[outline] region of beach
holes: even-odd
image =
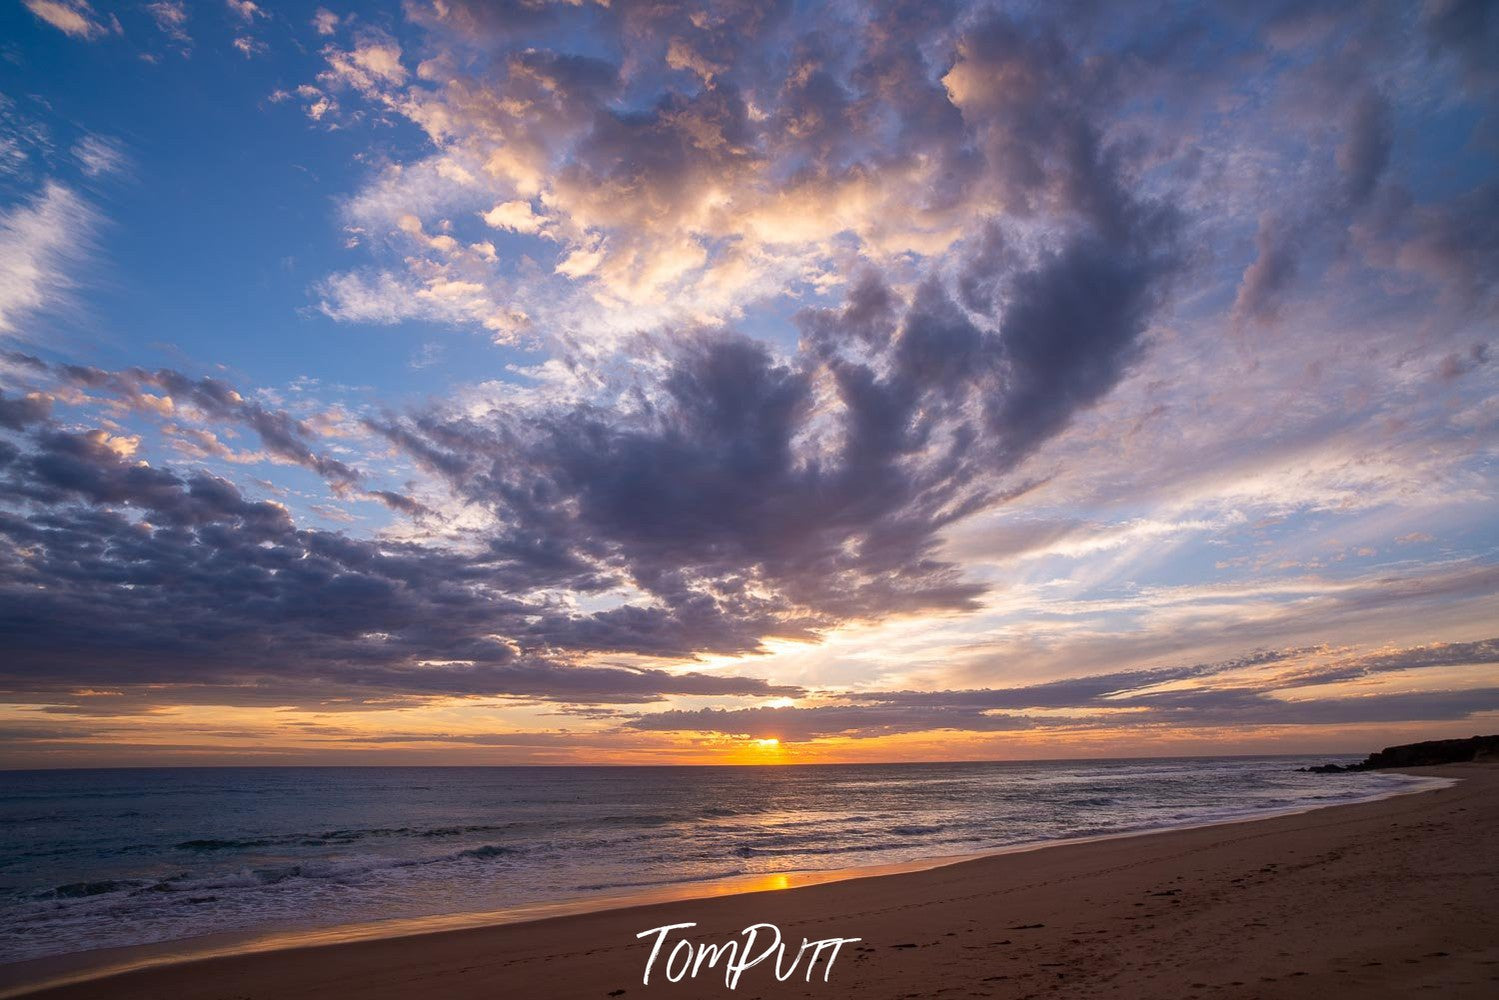
[[[31,993],[52,1000],[159,998],[387,998],[572,997],[857,996],[863,998],[1081,996],[1120,997],[1492,996],[1499,985],[1499,805],[1499,764],[1475,763],[1411,769],[1413,775],[1460,779],[1450,787],[1258,820],[1044,847],[917,871],[796,888],[578,914],[535,922],[227,956],[153,967]],[[693,923],[667,939],[722,944],[759,922],[774,924],[791,942],[858,937],[805,981],[805,966],[779,983],[769,961],[745,970],[731,994],[719,966],[668,983],[659,958],[649,985],[641,984],[652,940],[636,935],[665,925]]]

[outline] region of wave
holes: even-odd
[[[99,881],[68,883],[34,894],[32,898],[40,900],[47,899],[76,899],[102,895],[139,888],[146,883],[135,880],[101,880]]]
[[[513,857],[522,853],[522,849],[500,845],[483,845],[483,846],[459,852],[459,857],[470,857],[484,859],[503,857]]]
[[[696,872],[686,875],[653,879],[584,884],[573,886],[572,892],[600,892],[623,889],[645,888],[657,886],[716,881],[734,878],[745,874],[743,867],[704,872]]]
[[[1364,799],[1386,793],[1401,781],[1378,775],[1351,775],[1336,787],[1291,771],[1299,760],[1122,766],[1067,763],[825,769],[804,772],[640,770],[623,782],[615,772],[564,769],[537,771],[437,771],[424,788],[365,769],[328,769],[288,783],[273,772],[201,772],[191,789],[152,789],[149,778],[75,774],[76,787],[53,803],[0,800],[3,845],[0,929],[8,955],[18,958],[168,940],[209,932],[490,910],[579,894],[750,875],[908,861],[1071,837],[1129,832]],[[259,774],[284,797],[241,798],[237,786]],[[128,781],[129,790],[103,795],[105,784]],[[229,797],[214,798],[212,781]]]
[[[686,822],[688,817],[653,814],[639,815],[622,814],[588,818],[575,821],[534,821],[526,823],[471,824],[417,827],[339,829],[317,832],[298,832],[236,838],[196,838],[170,844],[172,850],[206,853],[284,847],[310,847],[348,845],[367,839],[407,838],[429,840],[450,839],[479,834],[511,832],[527,829],[539,832],[586,828],[631,827],[653,828]]]

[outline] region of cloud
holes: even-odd
[[[1491,87],[1496,83],[1496,72],[1492,57],[1496,38],[1499,34],[1499,18],[1495,17],[1492,7],[1483,0],[1432,0],[1423,6],[1423,26],[1434,47],[1455,53],[1461,65],[1466,83],[1475,89]]]
[[[497,304],[489,286],[438,267],[415,279],[386,272],[336,274],[320,283],[316,289],[320,298],[318,309],[331,318],[343,321],[389,324],[409,319],[417,319],[454,324],[471,324],[489,331],[497,343],[509,343],[518,339],[530,326],[529,317],[522,309]]]
[[[1104,393],[1138,357],[1138,342],[1172,267],[1170,213],[1131,201],[1100,160],[1082,158],[1074,166],[1092,188],[1086,214],[1060,242],[992,278],[1006,302],[982,327],[960,309],[938,274],[923,281],[907,303],[872,279],[846,308],[802,315],[804,348],[788,360],[729,330],[707,329],[641,340],[639,375],[625,372],[602,391],[633,402],[624,411],[589,398],[547,399],[480,418],[441,408],[366,424],[411,459],[443,478],[457,499],[493,512],[479,554],[419,546],[389,548],[295,528],[279,505],[246,501],[225,481],[130,463],[102,437],[48,428],[7,466],[11,499],[36,508],[32,518],[8,521],[17,550],[30,551],[21,609],[38,644],[20,661],[39,664],[66,646],[40,623],[70,619],[68,601],[105,600],[116,578],[138,581],[94,641],[75,637],[104,684],[150,661],[169,665],[209,653],[209,636],[242,649],[213,653],[249,670],[312,670],[329,686],[424,692],[541,694],[514,674],[521,666],[602,654],[673,657],[754,652],[768,636],[810,638],[840,621],[971,607],[982,589],[933,556],[938,529],[1005,494],[995,483]],[[108,371],[28,362],[68,385],[114,394],[134,410],[189,409],[254,429],[266,451],[316,471],[338,489],[360,482],[359,471],[310,447],[305,423],[246,399],[226,383],[165,370]],[[643,599],[585,615],[547,607],[542,592],[599,593],[624,585]],[[759,683],[673,680],[651,673],[654,693],[768,692]],[[105,546],[66,587],[52,577],[79,559],[88,533],[131,540],[128,547]],[[212,583],[180,572],[188,559],[231,574]],[[166,614],[184,626],[165,644],[148,622]],[[368,495],[412,513],[416,502],[387,490]],[[268,638],[271,616],[292,616]]]
[[[225,0],[229,10],[245,23],[253,24],[256,19],[268,17],[265,11],[251,0]]]
[[[73,272],[88,256],[97,222],[96,212],[70,189],[53,180],[28,200],[19,202],[0,215],[0,333],[28,339],[22,326],[24,319],[41,312],[55,312],[70,305],[69,295],[76,283]]]
[[[1289,698],[1276,696],[1295,689],[1391,673],[1499,663],[1499,638],[1319,659],[1317,649],[1266,652],[1226,662],[1095,675],[1018,688],[934,691],[858,692],[843,696],[848,704],[664,711],[638,715],[624,723],[626,728],[640,731],[713,733],[796,742],[842,736],[865,740],[901,733],[948,731],[983,733],[1049,729],[1081,730],[1126,727],[1214,728],[1228,726],[1284,726],[1458,720],[1499,709],[1499,688],[1484,687],[1456,690],[1373,692],[1354,697]]]
[[[408,77],[395,43],[372,36],[351,50],[329,47],[323,86],[354,89],[382,112],[401,115],[426,130],[438,152],[427,163],[390,166],[351,207],[363,228],[396,228],[388,197],[405,191],[407,206],[427,193],[426,173],[434,161],[471,179],[451,196],[456,215],[482,215],[492,227],[554,239],[551,273],[559,279],[530,306],[598,335],[670,322],[722,322],[751,301],[783,293],[794,282],[829,280],[838,255],[852,248],[882,264],[907,253],[934,260],[954,248],[1011,203],[1024,203],[1036,222],[1077,209],[1090,216],[1117,199],[1114,155],[1092,121],[1090,69],[1055,33],[994,19],[980,21],[930,54],[903,36],[900,12],[823,8],[797,29],[782,10],[727,9],[708,19],[668,6],[649,14],[633,6],[579,27],[606,35],[598,50],[624,49],[624,59],[603,59],[507,41],[499,50],[495,78],[467,77],[447,55]],[[460,4],[417,15],[447,52],[526,32],[569,14],[552,11],[505,15]],[[509,307],[515,290],[501,253],[488,277],[468,276],[499,312]],[[985,98],[988,77],[1028,81],[1025,94]],[[791,63],[780,71],[763,57],[785,46],[784,31],[792,34]],[[424,257],[406,261],[416,278],[437,265]],[[850,40],[845,55],[829,48],[824,38],[836,34]],[[344,319],[372,314],[334,306],[329,313]],[[473,323],[481,307],[448,317]]]
[[[672,606],[704,601],[734,607],[756,628],[776,630],[762,618],[769,611],[786,616],[785,634],[804,634],[811,623],[937,608],[968,608],[979,591],[931,555],[938,529],[999,496],[992,485],[1109,388],[1133,359],[1149,306],[1167,269],[1169,227],[1150,216],[1113,245],[1091,233],[1012,277],[1009,310],[999,328],[982,329],[962,314],[938,280],[924,282],[901,317],[888,290],[866,287],[865,296],[887,303],[887,319],[872,335],[863,304],[803,316],[805,350],[786,362],[761,345],[722,331],[706,330],[636,347],[659,367],[659,379],[615,384],[607,392],[639,401],[632,413],[574,403],[477,420],[438,412],[373,427],[470,502],[492,507],[497,521],[512,526],[505,546],[546,547],[602,561]],[[772,600],[745,600],[752,591],[768,592]],[[820,404],[815,387],[824,382],[830,396]],[[1084,286],[1094,294],[1087,303],[1076,297]]]
[[[493,544],[595,563],[672,608],[714,607],[734,645],[752,649],[760,636],[807,636],[843,621],[926,611],[971,609],[982,589],[933,555],[938,530],[1014,491],[1003,478],[1111,390],[1143,353],[1142,338],[1177,269],[1175,213],[1131,194],[1074,91],[1067,54],[1054,39],[1037,40],[996,20],[972,30],[963,95],[978,103],[981,82],[996,74],[1031,73],[1049,105],[1006,147],[997,182],[1045,206],[1065,207],[1049,233],[1004,256],[980,240],[963,270],[967,288],[987,287],[992,297],[977,316],[957,303],[944,269],[932,269],[906,299],[870,271],[842,309],[809,309],[797,315],[801,346],[789,357],[718,326],[679,328],[631,342],[637,368],[602,380],[588,397],[474,417],[458,408],[372,424],[398,448],[507,528]],[[735,94],[716,93],[640,116],[598,120],[576,162],[578,186],[603,199],[620,170],[659,190],[668,214],[700,155],[735,183],[746,111]],[[526,71],[548,81],[549,100],[611,80],[603,68],[531,58]],[[529,218],[530,202],[502,202],[486,221],[503,224]],[[709,131],[648,139],[640,131],[678,130],[699,114],[712,119]],[[910,101],[946,101],[941,87],[927,76]],[[983,106],[998,117],[1023,114],[1018,96]],[[1044,176],[1014,162],[1024,149],[1031,160],[1056,164],[1056,175]],[[402,229],[430,243],[420,225],[408,220]],[[610,177],[588,166],[596,156]]]
[[[1394,192],[1360,231],[1370,258],[1395,270],[1419,276],[1439,290],[1447,304],[1459,307],[1469,315],[1491,315],[1494,309],[1499,275],[1499,240],[1481,220],[1499,207],[1499,183],[1491,180],[1442,203],[1418,203],[1406,193]]]
[[[326,313],[344,321],[392,321],[413,316],[459,325],[482,325],[487,317],[524,312],[528,334],[547,339],[554,328],[604,340],[658,326],[729,322],[768,300],[843,292],[850,254],[910,281],[910,265],[978,258],[970,250],[987,233],[1020,252],[1034,234],[1126,179],[1145,200],[1178,203],[1205,248],[1253,242],[1253,258],[1240,264],[1234,319],[1266,327],[1285,319],[1281,308],[1349,253],[1348,235],[1388,216],[1392,199],[1411,196],[1394,172],[1396,129],[1445,47],[1489,22],[1462,3],[1429,9],[1423,23],[1445,40],[1429,53],[1398,18],[1278,15],[1253,25],[1218,5],[1173,10],[1153,50],[1128,13],[1095,11],[1074,25],[1037,13],[1008,19],[954,5],[918,26],[905,7],[816,6],[790,18],[785,7],[728,8],[698,17],[676,4],[588,10],[453,3],[409,12],[436,56],[407,74],[392,39],[368,36],[351,50],[330,46],[324,84],[361,94],[380,121],[399,115],[425,131],[435,152],[383,168],[349,209],[364,230],[389,229],[407,211],[426,222],[491,215],[504,231],[546,235],[552,245],[508,250],[455,276],[450,263],[372,239],[375,267],[332,277],[321,288]],[[361,310],[352,305],[378,283],[409,297],[441,275],[464,290],[463,308]],[[433,205],[428,172],[460,170],[470,179]],[[586,42],[587,56],[557,46],[560,24]],[[387,76],[357,65],[361,54],[381,53]],[[1360,263],[1388,267],[1393,240]],[[466,72],[477,52],[494,63],[491,74]],[[1470,299],[1482,282],[1462,277]],[[1294,66],[1270,57],[1294,50]]]
[[[246,58],[250,58],[267,51],[267,46],[262,42],[252,37],[246,36],[240,36],[232,40],[232,46]]]
[[[73,37],[91,41],[118,29],[117,23],[112,27],[102,23],[86,0],[24,0],[25,6],[39,19]]]
[[[1280,301],[1292,285],[1297,275],[1297,257],[1294,245],[1297,236],[1280,220],[1268,214],[1261,218],[1255,240],[1256,258],[1245,271],[1234,304],[1235,316],[1263,321],[1272,320],[1278,316]]]
[[[330,68],[319,76],[320,81],[327,85],[349,87],[369,97],[377,97],[385,93],[389,87],[398,87],[407,80],[407,71],[402,63],[402,50],[398,44],[384,35],[370,34],[360,40],[352,50],[343,50],[330,46],[323,51]]]
[[[185,3],[180,0],[158,0],[149,4],[145,8],[161,31],[174,41],[186,47],[191,46],[192,40],[186,29],[189,16]]]
[[[89,133],[73,147],[73,154],[79,161],[85,174],[90,177],[98,177],[121,172],[129,165],[129,159],[121,144],[114,140]]]
[[[180,415],[185,409],[211,421],[237,423],[255,432],[266,452],[276,458],[311,469],[337,488],[349,487],[363,479],[360,471],[309,444],[315,433],[309,425],[284,410],[270,408],[245,396],[225,382],[209,377],[195,378],[170,369],[147,370],[136,368],[114,371],[76,365],[50,365],[30,355],[12,353],[6,360],[73,390],[101,391],[115,397],[126,409],[166,416]]]
[[[357,143],[362,182],[337,208],[351,259],[310,285],[311,307],[344,324],[428,323],[485,331],[511,360],[418,404],[312,388],[294,400],[171,369],[104,369],[6,356],[0,400],[5,629],[21,638],[7,683],[22,697],[81,711],[67,684],[108,685],[135,706],[161,702],[406,706],[451,696],[619,706],[668,701],[671,712],[621,714],[631,729],[813,738],[943,731],[1282,724],[1427,712],[1456,719],[1487,694],[1383,692],[1342,709],[1304,688],[1388,674],[1368,658],[1333,669],[1305,649],[1219,662],[1238,648],[1316,642],[1343,629],[1396,630],[1402,644],[1464,628],[1496,581],[1485,538],[1496,421],[1488,331],[1499,281],[1482,142],[1438,131],[1484,117],[1486,85],[1463,32],[1486,39],[1490,20],[1465,4],[1432,5],[1411,25],[1379,12],[1287,11],[1249,18],[1224,6],[1170,8],[1142,32],[1138,12],[1111,8],[1001,15],[975,5],[497,4],[448,0],[376,26],[318,10],[319,70],[273,98]],[[65,303],[97,220],[70,188],[53,183],[0,219],[0,331],[25,336],[28,319]],[[89,136],[73,152],[86,175],[118,169],[116,150]],[[1433,139],[1464,154],[1438,177],[1419,165]],[[249,462],[282,465],[269,480],[236,482]],[[238,29],[259,19],[254,4],[229,3]],[[1207,666],[1120,670],[1178,657]],[[1090,675],[1016,688],[1012,677]],[[436,346],[411,362],[443,373]],[[802,698],[783,709],[733,699]]]
[[[624,608],[582,616],[529,595],[540,582],[566,580],[577,589],[590,589],[586,571],[498,550],[475,556],[392,542],[363,541],[295,527],[280,503],[248,500],[228,481],[202,473],[181,474],[132,460],[133,445],[102,432],[57,430],[33,407],[11,422],[30,426],[30,445],[3,464],[0,492],[6,503],[37,507],[32,517],[0,513],[7,578],[0,627],[15,635],[1,680],[12,698],[56,702],[76,687],[170,684],[218,688],[230,704],[242,699],[235,687],[269,685],[280,702],[482,695],[551,700],[639,703],[669,695],[755,696],[798,695],[801,689],[750,678],[578,664],[577,654],[597,649],[688,654],[708,637],[695,635],[691,613]],[[102,602],[112,607],[108,617],[87,613]]]
[[[341,21],[338,15],[324,8],[318,8],[311,23],[317,34],[325,36],[332,35]]]
[[[787,743],[839,736],[860,739],[878,738],[901,734],[949,730],[985,733],[1023,731],[1037,728],[1037,723],[1023,717],[987,713],[963,708],[931,707],[896,709],[821,706],[809,708],[779,707],[726,710],[709,709],[686,711],[678,710],[641,716],[626,723],[628,729],[640,731],[717,733],[760,739],[776,739]],[[1048,721],[1045,726],[1062,725],[1056,721]]]
[[[498,204],[483,215],[485,222],[492,227],[521,233],[532,234],[539,232],[544,223],[544,219],[535,213],[530,203],[525,201],[511,201]]]
[[[1393,128],[1388,100],[1371,91],[1356,105],[1344,144],[1337,150],[1337,162],[1345,177],[1347,201],[1351,206],[1361,206],[1369,200],[1387,168],[1393,143]]]
[[[22,430],[30,424],[41,422],[49,416],[51,408],[51,400],[45,395],[38,393],[32,393],[20,398],[9,398],[0,391],[0,427],[16,431]],[[14,453],[6,461],[13,460]]]
[[[1290,219],[1272,210],[1261,213],[1255,238],[1256,258],[1244,272],[1232,310],[1236,319],[1268,323],[1279,318],[1284,298],[1292,291],[1303,269],[1301,258],[1313,247],[1319,229],[1345,229],[1369,205],[1387,171],[1394,141],[1391,109],[1387,98],[1371,88],[1352,105],[1342,140],[1333,155],[1340,174],[1329,186],[1335,188]]]

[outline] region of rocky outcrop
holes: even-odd
[[[1330,764],[1298,769],[1309,773],[1338,773],[1468,762],[1478,760],[1499,760],[1499,734],[1456,739],[1429,741],[1386,748],[1370,755],[1362,762],[1345,766]]]

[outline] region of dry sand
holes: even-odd
[[[1409,773],[1462,778],[1454,787],[1271,819],[1071,845],[976,860],[925,871],[793,889],[599,912],[528,923],[209,959],[132,972],[32,994],[50,1000],[208,998],[231,1000],[546,998],[828,997],[889,998],[985,997],[1320,998],[1499,996],[1499,763],[1414,769]],[[661,924],[695,921],[694,940],[721,942],[753,922],[772,922],[791,938],[862,937],[841,953],[828,980],[776,982],[768,963],[747,970],[733,994],[711,971],[672,985],[655,969],[649,987],[640,983],[649,949],[635,934]]]

